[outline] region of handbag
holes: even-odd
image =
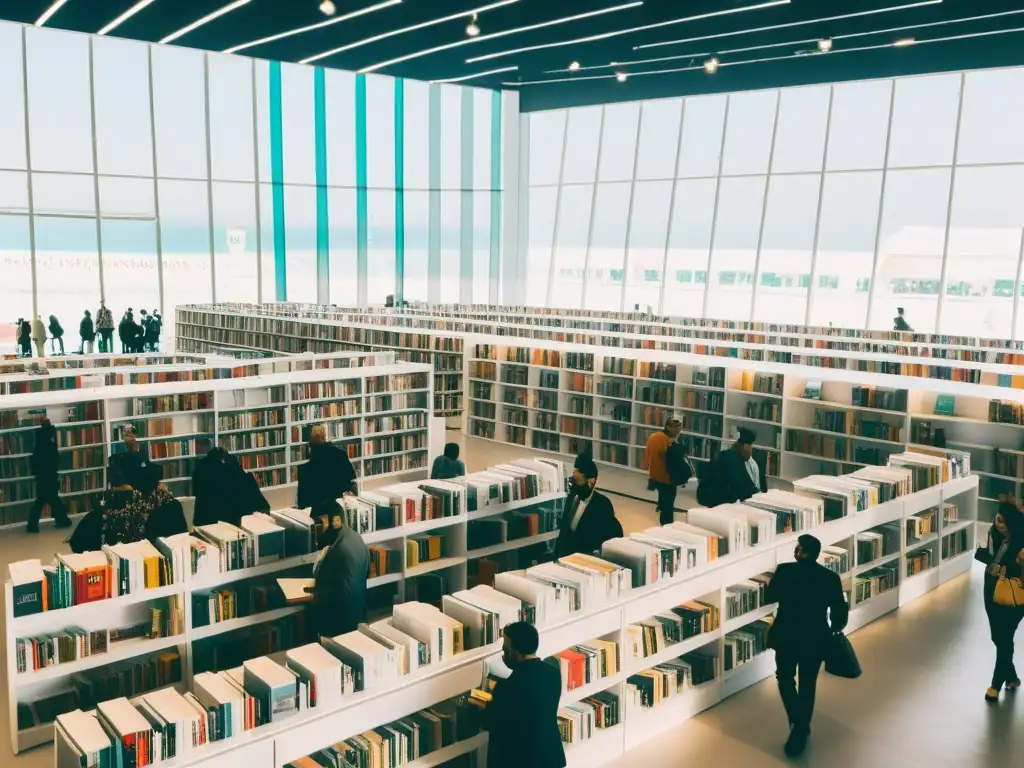
[[[1024,581],[1018,577],[1006,577],[1004,568],[998,565],[1001,561],[1007,550],[1009,542],[1004,540],[997,553],[993,554],[993,559],[989,569],[999,569],[996,573],[997,577],[993,598],[993,602],[998,605],[1008,607],[1024,607]],[[992,554],[993,545],[990,538],[989,550]]]
[[[862,670],[852,644],[843,633],[838,633],[831,636],[827,643],[825,651],[825,668],[828,673],[842,678],[853,679],[861,676]]]

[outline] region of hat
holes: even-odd
[[[740,427],[738,431],[738,436],[737,443],[742,444],[754,444],[756,441],[756,433],[749,429]]]
[[[589,479],[598,477],[598,468],[592,457],[592,450],[588,447],[578,455],[574,463],[574,469],[579,470],[585,478]]]

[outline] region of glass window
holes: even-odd
[[[368,303],[383,305],[387,296],[395,294],[395,195],[393,190],[368,190]]]
[[[682,316],[701,316],[703,308],[703,300],[712,241],[717,179],[712,178],[696,180],[681,180],[677,182],[676,197],[673,208],[666,268],[666,279],[664,304],[660,311],[667,314]],[[704,280],[695,279],[703,274]]]
[[[367,146],[367,186],[389,189],[395,189],[395,158],[394,91],[395,83],[394,78],[370,74],[366,76],[366,124]]]
[[[722,146],[723,132],[728,96],[717,96],[690,97],[685,100],[683,123],[683,134],[680,147],[679,170],[679,177],[705,177],[718,175]]]
[[[889,152],[889,167],[911,167],[952,164],[955,138],[961,74],[902,78],[897,80]]]
[[[878,80],[833,85],[833,102],[830,126],[828,156],[826,166],[828,170],[880,169],[884,167],[889,120],[890,103],[892,95],[892,80]]]
[[[257,114],[256,123],[256,130],[258,177],[261,182],[271,182],[270,123],[269,86],[269,63],[262,60],[254,60],[255,93]],[[328,132],[340,130],[331,123],[331,73],[337,70],[328,70],[327,76],[328,90],[327,108],[328,120]],[[355,96],[345,106],[351,111]],[[354,147],[354,138],[350,145]],[[354,137],[354,127],[352,135]]]
[[[746,321],[749,317],[759,233],[761,225],[765,188],[765,177],[745,177],[734,179],[722,179],[714,238],[706,317]]]
[[[215,180],[252,181],[255,177],[253,106],[253,61],[246,58],[209,53],[208,58],[209,77],[210,141],[212,175]]]
[[[622,181],[631,179],[633,175],[640,111],[640,103],[634,102],[621,104],[610,104],[605,106],[602,133],[599,173],[599,181]]]
[[[328,192],[329,238],[329,302],[344,306],[356,306],[358,302],[358,270],[357,249],[358,245],[356,222],[357,194],[354,189],[340,189],[330,188]]]
[[[992,70],[967,73],[965,77],[965,89],[961,114],[958,163],[987,163],[1024,162],[1024,68],[1019,68]]]
[[[284,189],[286,240],[286,251],[287,301],[317,303],[316,220],[316,191],[313,187],[286,185]]]
[[[404,177],[405,189],[413,189],[426,190],[430,188],[430,140],[429,131],[424,129],[424,122],[429,114],[430,85],[406,78],[404,85]],[[406,293],[407,300],[410,294]],[[408,236],[406,245],[408,249]]]
[[[564,110],[554,110],[529,114],[529,185],[557,184],[562,163],[563,142],[568,112]]]
[[[95,319],[100,299],[100,280],[96,221],[90,218],[37,217],[35,223],[36,267],[38,276],[43,277],[37,281],[38,314],[46,325],[51,314],[57,316],[65,330],[64,342],[66,351],[80,346],[79,322],[88,308]],[[110,292],[106,299],[117,320],[121,312],[131,305],[138,311],[139,307],[134,301],[134,294],[116,296]]]
[[[654,311],[658,307],[661,288],[661,273],[664,263],[672,194],[672,181],[653,181],[649,182],[639,182],[634,186],[629,236],[624,309],[628,311],[638,304],[644,311],[649,305]],[[647,108],[645,104],[644,117],[646,121]]]
[[[140,323],[143,308],[149,313],[161,307],[160,287],[156,243],[156,224],[155,219],[105,218],[101,220],[102,234],[102,254],[104,293],[107,303],[112,307],[133,308],[133,318]],[[75,326],[77,331],[77,322],[82,313],[77,314]],[[73,330],[64,322],[66,330]]]
[[[830,87],[814,87],[788,88],[781,91],[778,122],[772,165],[772,173],[820,171],[823,164],[830,95]]]
[[[994,167],[960,168],[956,174],[946,270],[946,295],[939,327],[940,333],[977,335],[992,338],[1009,338],[1013,305],[1013,284],[1016,278],[1024,223],[1024,166]]]
[[[409,301],[428,301],[429,232],[430,228],[429,213],[429,203],[430,193],[424,191],[408,192],[404,196],[405,204],[404,208],[405,226],[404,298]],[[550,240],[548,247],[550,253]]]
[[[804,324],[807,303],[807,280],[811,272],[821,175],[776,176],[771,178],[768,191],[768,200],[761,244],[753,320],[785,323]],[[774,273],[779,279],[765,281],[764,276]]]
[[[671,178],[674,174],[682,115],[683,99],[663,99],[644,102],[640,128],[636,174],[636,179],[662,179]]]
[[[472,295],[471,299],[473,303],[489,303],[491,279],[490,248],[491,242],[491,192],[483,191],[473,192],[473,238]]]
[[[355,74],[334,69],[325,69],[325,109],[328,139],[327,144],[328,183],[333,186],[355,187],[356,182],[355,119]],[[406,87],[406,96],[410,92],[407,80]]]
[[[621,306],[623,272],[625,268],[625,256],[631,187],[631,183],[607,183],[598,185],[593,220],[593,229],[586,266],[586,308],[619,310]],[[607,278],[614,269],[618,271],[616,279]]]
[[[274,241],[275,231],[273,212],[273,193],[271,184],[259,184],[259,224],[261,231],[261,255],[260,268],[262,272],[262,286],[261,300],[265,302],[277,301],[275,262],[276,258]]]
[[[106,37],[95,37],[93,41],[93,80],[98,164],[100,173],[153,176],[152,133],[150,114],[148,45]]]
[[[941,275],[949,195],[950,169],[889,171],[886,183],[871,314],[869,328],[890,329],[898,307],[905,307],[907,322],[918,332],[934,333]]]
[[[452,190],[461,189],[461,139],[462,89],[458,86],[441,84],[441,185],[443,189]]]
[[[172,317],[177,305],[212,301],[211,259],[207,187],[206,182],[169,180],[159,180],[158,185],[160,212],[160,229],[165,317]],[[264,293],[265,300],[274,294]],[[264,221],[271,220],[272,216],[265,216]],[[269,207],[269,194],[266,201]]]
[[[93,155],[89,74],[89,37],[54,30],[28,27],[26,31],[32,166],[34,170],[45,170],[89,173],[93,171]]]
[[[473,188],[477,190],[488,190],[498,187],[497,183],[492,183],[491,176],[492,91],[477,89],[472,89],[474,106],[473,129]]]
[[[444,303],[453,302],[460,302],[461,268],[461,193],[446,190],[441,196],[441,210],[440,301]]]
[[[816,275],[838,277],[835,288],[829,283],[812,290],[809,324],[860,328],[865,326],[879,215],[882,175],[881,171],[826,174],[822,198],[816,265]]]
[[[157,174],[162,177],[207,178],[204,53],[190,49],[171,46],[152,46],[152,71],[154,95],[154,117],[157,151]]]
[[[596,177],[598,162],[598,151],[602,120],[602,107],[575,108],[569,111],[569,121],[566,138],[563,178],[563,183],[592,182]]]
[[[549,289],[552,306],[568,308],[580,308],[581,304],[584,273],[594,191],[592,185],[573,185],[561,187],[554,253],[554,278]]]
[[[63,215],[83,215],[94,216],[96,211],[94,180],[92,176],[64,174],[35,173],[32,178],[34,210],[36,214]]]
[[[0,268],[5,277],[0,283],[0,302],[4,308],[5,317],[0,326],[0,351],[10,353],[15,351],[17,333],[14,323],[18,318],[30,319],[33,311],[32,259],[30,246],[28,217],[21,215],[0,215]],[[77,330],[77,322],[73,325]]]
[[[529,189],[528,244],[528,248],[524,291],[525,303],[529,306],[546,306],[554,239],[555,219],[558,191],[555,186]]]
[[[315,103],[314,84],[314,68],[305,66],[283,63],[281,67],[281,91],[283,170],[284,182],[291,184],[315,184],[315,135],[314,112]],[[289,300],[293,300],[291,293],[292,286],[289,280]]]
[[[27,184],[28,174],[24,172],[0,171],[0,213],[17,213],[22,214],[28,212],[28,189]]]
[[[27,169],[25,137],[22,40],[22,27],[12,24],[0,24],[0,104],[5,105],[0,112],[0,168],[19,169]]]
[[[100,210],[102,215],[120,218],[138,218],[155,219],[154,186],[152,179],[132,179],[117,177],[99,177]]]
[[[258,258],[256,238],[257,232],[255,188],[253,184],[215,182],[212,187],[214,231],[214,262],[216,282],[216,292],[215,301],[256,302],[258,295]]]
[[[759,174],[768,172],[774,133],[779,92],[771,90],[741,93],[730,96],[728,121],[726,132],[722,175]]]

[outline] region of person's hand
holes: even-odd
[[[163,482],[159,482],[157,486],[157,490],[162,492],[169,493],[169,489],[167,485]]]

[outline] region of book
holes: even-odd
[[[43,567],[39,558],[9,563],[9,573],[13,589],[13,616],[16,618],[42,612],[47,610],[47,590],[45,589]]]

